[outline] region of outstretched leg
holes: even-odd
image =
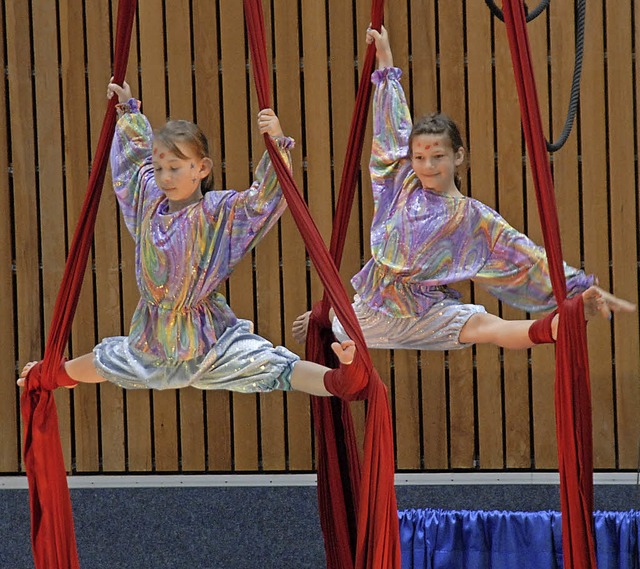
[[[93,353],[89,353],[63,363],[59,372],[63,379],[68,383],[68,380],[65,375],[74,382],[83,383],[100,383],[106,379],[99,375],[93,362]],[[29,362],[24,367],[17,382],[18,385],[22,387],[25,385],[25,379],[29,371],[37,362]],[[69,384],[68,387],[74,387]]]
[[[494,315],[482,313],[472,315],[460,332],[460,343],[492,343],[508,349],[526,349],[534,345],[529,336],[529,330],[534,320],[504,320]],[[582,294],[585,318],[588,320],[598,315],[609,318],[612,312],[631,312],[637,309],[635,305],[612,295],[596,286],[592,286]],[[555,340],[557,336],[557,331],[559,317],[556,313],[551,322],[551,336]]]

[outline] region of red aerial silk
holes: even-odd
[[[560,319],[556,348],[556,387],[555,400],[562,514],[564,568],[569,569],[588,569],[596,567],[593,532],[593,471],[591,398],[585,321],[581,296],[566,301],[566,285],[562,260],[561,241],[551,172],[539,108],[527,33],[524,9],[522,0],[503,0],[503,9],[522,114],[522,123],[529,155],[553,289],[559,308]]]
[[[332,306],[350,338],[355,341],[363,372],[360,380],[341,395],[345,400],[366,398],[368,402],[363,459],[360,465],[348,406],[341,401],[327,398],[314,398],[314,410],[318,439],[318,475],[320,516],[324,533],[328,567],[332,569],[383,569],[400,567],[399,529],[394,484],[394,458],[392,429],[387,392],[370,359],[363,336],[338,272],[336,263],[327,249],[289,170],[284,163],[269,136],[265,135],[265,142],[292,214],[325,289],[325,309],[318,309],[310,324],[306,352],[315,354],[317,362],[324,363],[330,353],[327,346],[331,336],[327,318],[328,304]],[[341,187],[350,186],[351,195],[340,198],[336,223],[344,233],[354,192],[370,94],[369,76],[374,68],[375,52],[372,45],[367,53],[363,75],[365,84],[358,92],[358,107],[352,123],[350,144]],[[255,81],[260,108],[269,107],[269,73],[266,58],[264,22],[260,0],[243,0]],[[334,234],[332,252],[339,263],[344,235]],[[382,19],[382,2],[376,1],[372,13],[372,24],[379,26]],[[344,436],[343,443],[337,440]]]
[[[27,379],[27,385],[21,397],[21,410],[24,423],[24,458],[30,490],[32,548],[36,569],[66,569],[79,567],[71,505],[59,433],[56,407],[52,389],[56,388],[55,377],[61,362],[69,336],[92,242],[97,211],[105,175],[109,149],[115,128],[115,99],[109,103],[98,142],[84,203],[70,248],[60,289],[56,301],[42,364],[33,368]],[[119,0],[115,44],[114,81],[121,84],[124,79],[136,6],[136,0]]]

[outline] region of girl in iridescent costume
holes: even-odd
[[[367,43],[375,42],[379,64],[371,79],[376,87],[374,97],[374,134],[370,167],[374,204],[371,232],[372,257],[351,281],[357,292],[353,305],[368,347],[443,350],[461,349],[474,343],[493,343],[506,348],[523,349],[538,343],[555,341],[559,316],[553,313],[540,320],[505,320],[487,313],[482,306],[461,303],[460,294],[447,285],[464,280],[472,280],[506,303],[529,312],[548,311],[555,307],[544,249],[513,228],[495,211],[478,201],[462,195],[456,170],[465,161],[465,151],[458,128],[445,114],[432,114],[413,124],[400,81],[401,71],[394,67],[387,32],[383,27],[381,31],[367,30]],[[616,298],[594,285],[594,277],[565,265],[568,295],[582,294],[587,319],[599,312],[608,317],[613,310],[633,311],[636,305]],[[307,312],[294,322],[293,333],[297,340],[304,341],[309,317]],[[339,321],[331,314],[336,339],[345,340],[347,336]]]
[[[253,185],[246,191],[212,191],[212,164],[205,136],[195,124],[187,121],[170,121],[154,133],[126,83],[122,87],[111,82],[108,86],[108,98],[117,95],[119,116],[111,149],[111,165],[114,189],[127,227],[135,241],[136,277],[141,296],[131,323],[129,336],[105,338],[91,353],[66,362],[61,366],[56,380],[59,385],[74,386],[77,382],[95,383],[107,380],[128,389],[150,388],[163,389],[191,386],[202,389],[226,389],[241,392],[260,392],[295,389],[322,396],[330,395],[323,382],[347,380],[355,352],[354,342],[335,343],[333,347],[341,364],[340,369],[332,370],[311,362],[301,361],[297,355],[254,334],[252,322],[237,318],[217,289],[228,277],[237,263],[276,223],[287,206],[266,151],[257,167]],[[277,116],[270,108],[258,112],[259,131],[271,135],[285,160],[290,163],[289,151],[294,141],[284,136]],[[36,362],[30,362],[23,370],[18,385],[24,385],[26,374]]]

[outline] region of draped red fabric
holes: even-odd
[[[368,403],[362,464],[358,465],[357,454],[348,411],[337,403],[337,414],[347,417],[346,422],[339,421],[331,408],[336,408],[336,402],[327,400],[327,407],[319,411],[313,408],[319,434],[318,451],[322,457],[318,467],[319,489],[319,505],[327,555],[327,566],[335,569],[362,568],[379,569],[400,567],[399,530],[394,485],[394,464],[393,441],[389,406],[386,389],[372,365],[361,331],[333,259],[328,251],[290,172],[282,160],[270,138],[265,135],[265,142],[293,217],[324,287],[328,300],[343,324],[346,332],[355,341],[365,374],[357,383],[347,387],[342,398],[366,397]],[[243,0],[254,76],[260,109],[269,106],[269,83],[265,44],[264,20],[260,0]],[[308,343],[319,354],[326,354],[328,328],[326,319],[316,318],[310,327]],[[333,439],[344,435],[351,439],[345,448],[348,466],[341,469],[338,447]],[[359,157],[351,157],[352,167],[357,168]],[[374,54],[370,51],[367,57],[372,68]],[[347,494],[355,497],[351,503],[344,501]],[[355,536],[351,532],[355,520]]]
[[[596,567],[593,532],[593,476],[591,398],[585,321],[581,296],[567,301],[559,227],[551,172],[537,96],[522,0],[503,0],[503,10],[522,114],[522,121],[535,188],[538,207],[549,264],[553,290],[559,306],[560,319],[556,348],[556,370],[555,399],[562,514],[564,569],[588,569]]]
[[[34,367],[28,376],[26,387],[21,397],[21,410],[24,423],[24,458],[29,486],[31,510],[31,534],[35,568],[40,569],[66,569],[79,567],[71,505],[58,427],[57,412],[52,390],[56,387],[55,379],[69,336],[90,250],[98,207],[106,170],[109,149],[116,121],[114,100],[108,106],[99,139],[83,206],[70,248],[60,289],[56,301],[42,365]],[[136,0],[120,0],[115,40],[114,81],[121,83],[124,79],[136,6]]]

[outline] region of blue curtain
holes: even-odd
[[[500,511],[453,511],[429,509],[421,510],[412,509],[399,512],[402,559],[402,569],[562,569],[561,513],[552,511],[531,513]],[[631,511],[627,512],[594,512],[594,518],[598,569],[640,569],[640,512]]]

